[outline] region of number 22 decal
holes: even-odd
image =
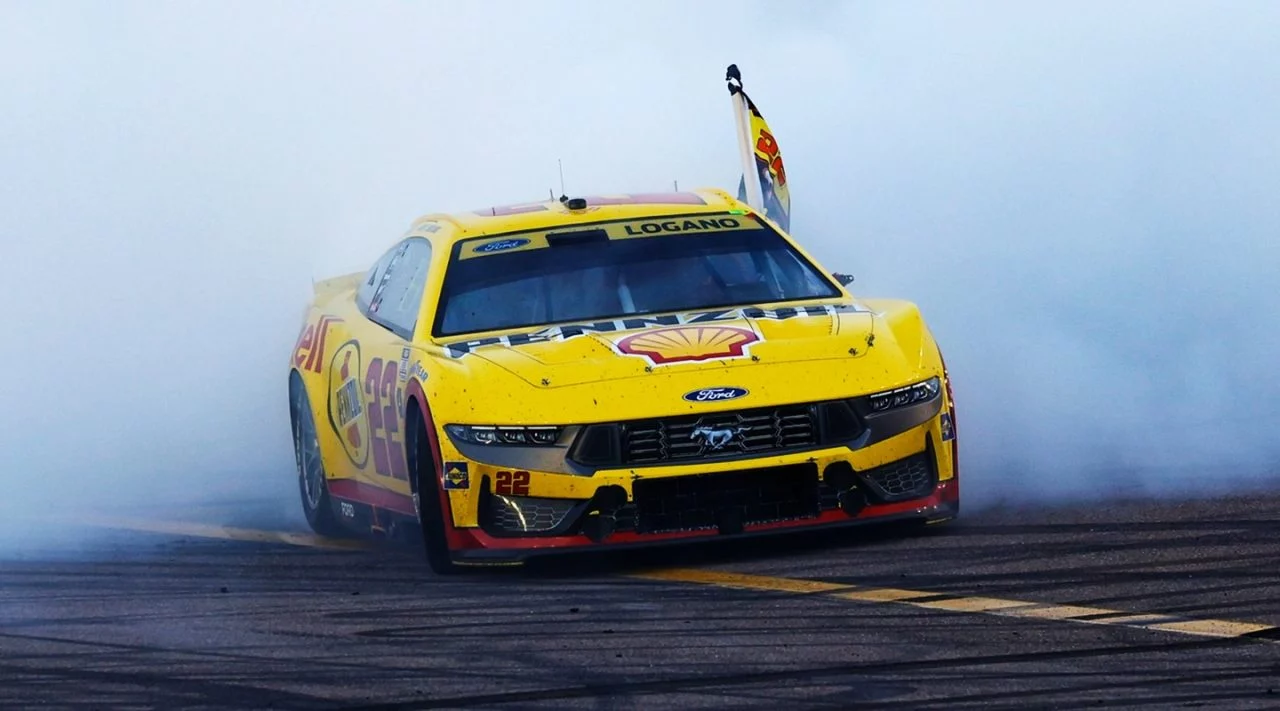
[[[497,471],[495,478],[494,494],[509,496],[527,496],[529,492],[530,473],[526,471]]]
[[[375,358],[369,364],[363,387],[366,400],[374,467],[377,474],[407,480],[408,474],[403,438],[400,434],[397,389],[398,372],[395,363],[386,368],[383,359]]]

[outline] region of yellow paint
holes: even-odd
[[[1264,624],[1221,620],[1190,620],[1175,622],[1165,622],[1140,626],[1149,629],[1217,637],[1236,637],[1273,628],[1273,626]]]
[[[250,529],[201,523],[130,518],[80,517],[67,523],[143,532],[262,543],[283,544],[325,549],[344,550],[368,549],[368,544],[363,542],[326,538],[312,534]]]
[[[958,612],[966,612],[973,613],[998,611],[1027,606],[1025,602],[984,597],[964,597],[948,600],[925,602],[912,602],[913,605],[925,608]]]
[[[1113,610],[1099,608],[1065,605],[1037,605],[1021,609],[1004,610],[998,613],[1002,615],[1038,619],[1061,620],[1067,620],[1078,617],[1107,614],[1117,612]]]
[[[865,395],[945,375],[936,344],[916,305],[901,300],[859,300],[832,280],[836,296],[799,303],[742,305],[768,310],[810,307],[798,315],[751,317],[732,307],[699,324],[749,331],[758,338],[736,355],[699,361],[659,362],[651,355],[624,352],[620,341],[707,314],[645,314],[649,322],[620,323],[606,331],[564,334],[557,325],[443,337],[433,335],[437,298],[450,265],[473,249],[517,235],[530,241],[496,253],[543,247],[548,233],[603,228],[615,239],[627,239],[658,230],[676,240],[690,219],[698,228],[717,220],[754,221],[753,212],[722,190],[695,190],[701,204],[616,204],[574,211],[557,202],[539,203],[518,214],[463,213],[420,217],[404,236],[426,240],[432,248],[415,333],[398,335],[365,317],[355,300],[360,288],[378,275],[356,274],[320,282],[306,317],[303,331],[327,318],[323,343],[317,332],[307,348],[300,337],[289,366],[300,375],[310,398],[326,475],[398,493],[408,509],[409,478],[387,474],[377,455],[384,445],[393,465],[404,458],[405,417],[412,388],[420,386],[428,401],[443,461],[469,461],[469,487],[447,491],[455,526],[477,526],[481,487],[504,467],[464,459],[444,430],[445,425],[568,425],[632,420],[812,402]],[[953,478],[952,448],[941,441],[941,415],[892,438],[854,451],[841,447],[786,456],[598,471],[591,478],[547,471],[530,471],[528,496],[587,499],[601,486],[617,485],[630,495],[634,478],[680,476],[814,461],[820,469],[840,460],[861,471],[923,451],[927,436],[933,437],[940,481]],[[717,385],[748,389],[748,396],[721,403],[691,403],[682,399],[685,393]],[[799,243],[780,233],[799,254],[827,273]],[[345,363],[356,369],[345,377],[331,373]],[[379,377],[389,367],[397,370],[396,379]],[[516,336],[517,344],[495,342]]]
[[[852,586],[816,581],[773,577],[694,569],[668,569],[635,574],[629,577],[655,580],[696,583],[742,589],[763,590],[793,593],[822,593],[846,589]]]
[[[811,580],[785,578],[693,569],[663,569],[630,576],[651,580],[702,584],[720,587],[788,593],[818,593],[824,597],[877,604],[900,604],[927,609],[953,612],[987,614],[999,616],[1135,628],[1209,637],[1239,637],[1252,633],[1277,628],[1268,624],[1222,620],[1191,620],[1169,621],[1170,615],[1143,613],[1131,613],[1103,608],[1024,601],[975,596],[929,601],[940,592],[889,588],[869,588]],[[1078,619],[1093,615],[1115,615],[1099,619]]]
[[[1137,627],[1146,627],[1153,623],[1157,623],[1170,621],[1171,616],[1166,614],[1133,614],[1129,615],[1118,615],[1096,620],[1074,620],[1079,622],[1103,624],[1108,624]]]
[[[841,593],[836,597],[859,601],[872,602],[906,602],[914,598],[931,596],[936,593],[886,588],[873,588],[875,589],[856,590],[851,592]]]

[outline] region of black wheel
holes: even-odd
[[[307,392],[295,373],[291,378],[290,384],[292,429],[300,492],[304,513],[311,528],[318,534],[328,536],[342,536],[345,531],[334,514],[327,488],[327,482],[320,452],[317,432]]]
[[[443,575],[457,572],[457,567],[453,561],[444,530],[444,512],[441,505],[439,476],[435,469],[434,458],[425,424],[415,405],[411,404],[406,420],[406,451],[409,469],[412,478],[414,498],[428,564],[434,573]]]

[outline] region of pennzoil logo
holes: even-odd
[[[345,453],[356,467],[363,468],[368,458],[370,440],[360,385],[361,361],[359,345],[352,339],[338,347],[328,369],[329,393],[328,407],[330,424],[341,442]]]
[[[747,328],[732,326],[707,326],[688,325],[653,330],[631,335],[620,340],[614,345],[619,353],[643,357],[655,365],[745,357],[751,345],[763,340],[758,334]]]
[[[712,325],[745,319],[757,319],[784,321],[796,318],[835,316],[844,313],[870,313],[869,309],[853,303],[836,304],[806,305],[771,309],[748,307],[711,311],[635,317],[596,322],[553,326],[516,334],[450,342],[443,344],[447,357],[461,358],[480,348],[495,346],[517,347],[534,343],[569,340],[589,334],[606,333],[670,326],[707,324]]]

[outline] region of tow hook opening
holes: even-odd
[[[848,462],[835,462],[826,467],[823,474],[824,482],[837,492],[837,500],[842,511],[851,517],[856,517],[868,505],[866,494],[859,488],[857,476]]]
[[[610,485],[599,488],[591,500],[582,524],[582,533],[595,543],[601,542],[608,538],[616,529],[617,525],[616,513],[627,503],[627,495],[625,489],[617,485]]]

